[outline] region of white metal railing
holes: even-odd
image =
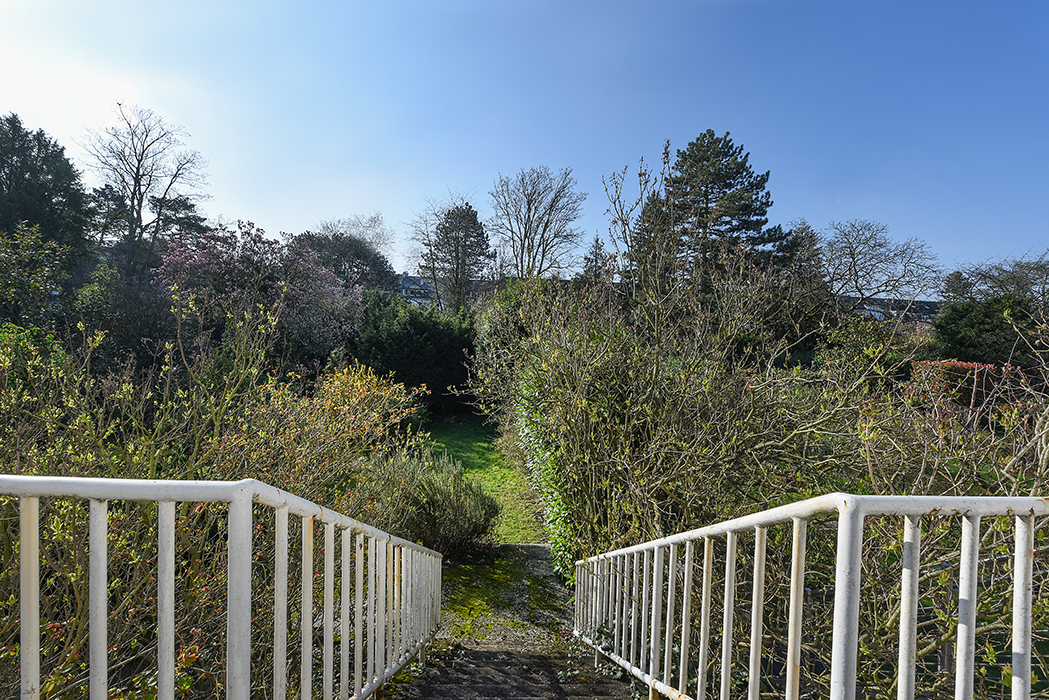
[[[87,499],[89,503],[89,602],[90,699],[101,700],[108,695],[107,592],[107,500],[146,501],[158,503],[157,628],[157,697],[161,700],[174,698],[175,665],[175,503],[228,503],[225,688],[227,699],[249,700],[251,687],[253,519],[253,503],[273,509],[274,547],[273,698],[283,700],[287,695],[288,657],[288,524],[291,515],[302,520],[301,590],[310,594],[301,596],[300,699],[309,700],[313,691],[314,577],[318,575],[313,562],[315,527],[323,523],[323,601],[320,607],[323,629],[322,689],[325,700],[333,699],[336,577],[341,585],[339,622],[341,699],[370,697],[434,636],[440,618],[441,555],[256,480],[225,482],[63,478],[0,475],[0,496],[19,497],[20,619],[20,668],[21,698],[40,697],[40,628],[40,559],[40,499]],[[341,532],[341,572],[337,578],[334,570],[336,529]]]
[[[749,700],[756,700],[761,692],[762,662],[775,653],[785,668],[784,696],[791,700],[799,698],[808,521],[817,516],[837,515],[829,696],[834,700],[855,700],[856,694],[861,578],[865,518],[873,516],[903,517],[899,583],[899,651],[896,682],[898,699],[911,700],[915,692],[922,516],[960,518],[960,553],[952,565],[958,570],[954,689],[957,700],[973,698],[981,518],[1008,516],[1015,521],[1012,571],[1011,686],[1013,700],[1032,697],[1032,583],[1035,517],[1049,514],[1049,500],[1038,498],[902,496],[862,496],[834,493],[577,561],[574,634],[648,685],[654,698],[657,692],[673,698],[704,698],[716,685],[707,677],[711,627],[711,600],[715,540],[722,538],[725,564],[719,696],[728,700],[732,684],[737,546],[737,535],[753,532],[749,658],[747,682]],[[764,651],[767,531],[771,526],[793,524],[785,650]],[[698,646],[692,649],[693,565],[701,545],[702,573]],[[895,592],[883,591],[887,599]]]

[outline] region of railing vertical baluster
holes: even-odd
[[[376,644],[374,655],[376,668],[375,679],[381,683],[384,670],[387,651],[387,588],[385,578],[387,567],[388,540],[383,540],[377,545],[378,557],[375,580],[376,585],[375,596],[377,603],[376,630],[375,638]]]
[[[731,684],[732,650],[733,622],[735,591],[736,535],[733,530],[726,534],[726,552],[723,625],[722,638],[721,687],[720,700],[729,700]]]
[[[918,590],[920,570],[920,548],[921,530],[920,517],[907,515],[905,519],[901,582],[900,634],[898,664],[898,700],[913,700],[915,691],[917,628]]]
[[[1015,519],[1015,544],[1013,576],[1012,677],[1011,693],[1012,700],[1029,700],[1031,696],[1031,659],[1033,575],[1034,515],[1019,515]]]
[[[396,647],[396,636],[395,632],[396,612],[394,597],[395,593],[395,586],[394,573],[395,559],[392,540],[387,539],[385,553],[386,561],[385,572],[386,570],[385,630],[386,652],[384,657],[385,661],[383,669],[383,674],[392,662]]]
[[[651,569],[651,550],[645,549],[642,568],[642,604],[639,619],[639,626],[641,630],[641,636],[637,663],[638,669],[644,669],[648,645],[649,633],[648,617],[649,617],[651,589],[649,573]]]
[[[158,505],[158,558],[157,587],[158,639],[157,696],[159,700],[174,700],[175,661],[174,632],[174,580],[175,576],[174,555],[174,537],[175,503],[171,501],[160,501]],[[231,514],[229,526],[229,547],[234,547],[233,520]]]
[[[762,652],[763,634],[763,615],[767,530],[763,527],[755,528],[754,560],[751,621],[751,640],[748,679],[748,700],[758,700],[760,693],[760,665]]]
[[[613,581],[611,585],[614,592],[614,608],[612,624],[612,630],[613,634],[611,642],[611,650],[614,655],[621,655],[620,642],[622,623],[622,610],[623,598],[622,581],[621,558],[617,556],[611,560]]]
[[[668,685],[672,685],[671,668],[673,653],[673,638],[676,595],[677,561],[677,544],[672,544],[669,549],[669,558],[666,612],[665,626],[664,655],[662,682]]]
[[[710,631],[710,621],[712,585],[713,555],[713,537],[704,537],[704,558],[702,588],[700,624],[701,622],[699,653],[697,676],[697,700],[704,700],[707,688],[707,663],[709,651]]]
[[[682,624],[679,663],[679,678],[677,687],[680,693],[687,694],[688,671],[688,663],[691,631],[690,627],[691,615],[691,603],[693,571],[694,542],[690,540],[686,543],[684,569],[683,573],[684,581],[682,608]]]
[[[801,636],[803,622],[805,566],[807,543],[807,520],[795,517],[793,521],[793,534],[790,594],[790,606],[788,624],[788,638],[786,688],[786,700],[799,700],[800,690]]]
[[[227,700],[250,700],[251,651],[251,618],[252,588],[251,584],[252,544],[252,510],[253,494],[245,489],[238,489],[229,504],[228,520],[227,587]],[[173,531],[174,506],[171,513]]]
[[[405,607],[407,617],[406,618],[408,640],[414,640],[418,638],[416,634],[414,609],[410,602],[415,599],[416,589],[416,552],[413,550],[408,550],[405,555],[407,568],[406,575],[406,599],[408,602]]]
[[[355,541],[355,570],[354,585],[355,589],[354,602],[354,695],[359,697],[362,688],[365,671],[363,658],[364,640],[364,613],[365,541],[364,533],[357,533]]]
[[[597,576],[596,574],[597,562],[588,561],[586,565],[586,624],[585,629],[590,637],[596,639],[597,617],[596,609],[597,603]]]
[[[623,554],[618,559],[621,603],[618,615],[620,620],[619,629],[616,642],[619,656],[624,659],[628,652],[628,638],[630,627],[628,616],[630,603],[630,586],[631,582],[630,571],[630,555]]]
[[[609,595],[610,589],[609,581],[610,567],[610,561],[602,558],[599,562],[599,575],[598,579],[599,593],[599,613],[598,624],[607,633],[609,629],[609,624],[611,616]],[[603,640],[601,645],[607,645],[607,640]]]
[[[90,700],[105,700],[108,696],[108,656],[107,652],[108,638],[107,630],[108,622],[108,515],[108,501],[90,499],[89,544],[89,596],[90,614],[89,618]]]
[[[583,595],[583,580],[582,576],[583,564],[582,560],[575,563],[575,574],[574,579],[575,585],[574,608],[573,625],[574,631],[578,634],[583,633],[581,616]]]
[[[312,637],[313,615],[312,603],[313,593],[313,543],[314,533],[313,516],[302,518],[301,593],[300,644],[300,699],[305,700],[310,700],[312,693]]]
[[[663,590],[663,574],[664,556],[663,547],[656,547],[653,565],[651,631],[649,661],[649,675],[655,678],[658,673],[660,654]]]
[[[325,523],[324,536],[324,578],[323,601],[323,653],[322,680],[323,696],[324,700],[333,700],[334,652],[334,523]]]
[[[340,564],[341,573],[340,578],[341,592],[340,599],[340,700],[348,700],[349,694],[349,651],[351,603],[351,578],[352,534],[351,530],[343,528],[340,532],[341,555]]]
[[[862,561],[862,541],[864,516],[857,503],[848,499],[839,510],[836,557],[830,700],[855,700],[858,641],[859,596]]]
[[[973,697],[975,649],[975,628],[976,622],[980,527],[980,516],[969,515],[962,518],[962,544],[959,583],[958,624],[956,658],[955,691],[956,700],[965,700]]]
[[[39,603],[40,562],[39,543],[39,499],[34,497],[22,497],[20,503],[20,646],[21,700],[38,700],[40,693],[40,626]]]
[[[400,659],[403,650],[402,646],[401,629],[402,622],[401,611],[401,573],[402,573],[400,556],[401,552],[400,547],[392,544],[393,564],[392,568],[393,572],[392,584],[393,588],[394,624],[394,649],[393,658],[395,661]]]
[[[367,683],[373,681],[378,675],[379,654],[375,651],[379,649],[379,540],[375,537],[368,537],[368,676]]]
[[[603,622],[603,590],[602,586],[603,580],[603,561],[598,560],[594,562],[593,579],[593,597],[594,601],[592,627],[595,640],[599,637],[600,629]]]
[[[287,693],[287,605],[288,583],[288,506],[283,506],[275,509],[274,536],[275,558],[274,569],[274,631],[273,646],[274,650],[273,689],[275,700],[285,700]]]
[[[639,614],[639,604],[641,599],[640,580],[640,571],[639,571],[641,556],[639,552],[634,552],[632,556],[632,582],[630,624],[630,656],[629,660],[632,665],[638,665],[638,645],[640,633]]]
[[[606,558],[606,587],[607,591],[606,598],[606,627],[609,633],[608,642],[608,647],[610,651],[614,648],[614,643],[616,622],[615,617],[617,608],[616,599],[616,573],[615,560],[612,558]]]

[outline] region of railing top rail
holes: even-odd
[[[857,495],[842,493],[831,493],[669,536],[594,556],[576,563],[620,556],[700,539],[776,525],[799,519],[807,519],[815,516],[857,510],[864,516],[894,515],[903,516],[916,516],[932,514],[954,516],[976,515],[980,516],[1049,515],[1049,499],[1037,497],[977,497],[870,495]]]
[[[99,500],[126,500],[229,503],[238,498],[249,498],[255,502],[275,508],[287,508],[290,513],[303,517],[312,517],[320,522],[331,523],[340,528],[385,540],[438,557],[441,553],[392,535],[376,528],[254,479],[234,481],[148,480],[101,478],[0,475],[0,496],[31,497],[85,498]]]

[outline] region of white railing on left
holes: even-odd
[[[171,700],[175,693],[176,503],[227,503],[225,697],[246,700],[251,697],[254,503],[273,510],[273,676],[271,697],[282,700],[287,696],[288,662],[288,517],[301,519],[301,590],[310,593],[301,597],[299,698],[309,700],[314,690],[314,626],[318,620],[323,627],[322,693],[325,700],[334,698],[336,615],[338,620],[340,699],[370,697],[433,638],[440,619],[441,555],[256,480],[228,482],[96,479],[0,475],[0,496],[19,498],[20,630],[20,679],[22,700],[40,698],[41,683],[40,652],[40,614],[40,499],[86,499],[89,503],[89,691],[91,700],[107,698],[109,670],[107,630],[109,585],[107,573],[108,500],[153,502],[157,504],[156,689],[158,700]],[[314,568],[314,529],[323,524],[323,597],[317,618],[314,606],[314,578],[322,574]],[[341,533],[340,575],[334,573],[336,530]],[[340,610],[335,611],[335,579],[340,582]]]

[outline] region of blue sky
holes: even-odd
[[[379,210],[401,241],[390,255],[398,269],[406,269],[408,223],[429,199],[465,192],[485,216],[493,178],[536,165],[571,168],[587,198],[582,226],[588,239],[607,232],[602,178],[641,159],[656,164],[666,140],[679,149],[709,127],[745,146],[757,171],[771,170],[772,224],[804,217],[819,229],[834,220],[869,219],[887,224],[892,237],[924,239],[946,268],[996,257],[1016,257],[1049,249],[1045,208],[1049,195],[1049,2],[863,2],[626,0],[365,2],[189,0],[172,3],[64,0],[0,0],[0,113],[16,112],[28,128],[42,128],[61,143],[82,170],[84,130],[111,124],[116,101],[147,107],[190,132],[188,143],[208,161],[208,216],[251,220],[271,233],[305,231],[323,220]]]

